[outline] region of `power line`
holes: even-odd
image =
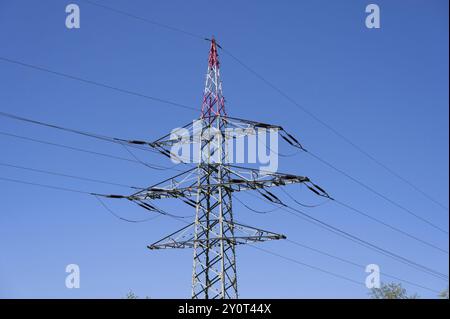
[[[271,210],[263,211],[252,208],[239,199],[240,198],[234,197],[235,201],[236,200],[243,206],[249,210],[255,213],[262,214],[266,214],[274,212],[280,209],[280,207],[275,208]]]
[[[334,198],[330,199],[344,207],[353,211],[357,213],[388,228],[409,238],[419,242],[428,246],[434,249],[447,254],[450,252],[418,237],[400,229],[393,226],[370,215],[366,213],[361,210],[355,208]],[[285,190],[281,187],[281,191],[285,194],[292,200],[299,205],[309,207],[303,204],[298,201]],[[319,206],[318,204],[313,206],[308,206],[314,208]],[[253,211],[254,210],[246,206],[249,209]],[[267,202],[274,204],[268,201]],[[282,207],[277,207],[280,208]]]
[[[151,218],[140,220],[132,220],[124,218],[118,215],[106,206],[106,204],[101,201],[97,196],[92,193],[84,191],[71,188],[62,187],[45,184],[25,181],[21,180],[2,177],[0,177],[0,180],[16,183],[35,186],[50,189],[75,193],[78,193],[88,195],[93,195],[101,204],[104,208],[114,216],[119,219],[123,221],[134,223],[138,223],[147,221],[151,220],[155,218],[155,216],[151,217]],[[160,215],[156,215],[157,218]]]
[[[359,245],[381,254],[387,257],[409,266],[415,269],[429,274],[439,279],[448,280],[448,276],[444,274],[417,263],[395,253],[371,243],[355,235],[353,235],[347,232],[329,224],[302,211],[282,203],[278,205],[272,202],[265,200],[268,203],[292,215],[297,218],[301,219],[318,227],[324,229]],[[248,193],[254,196],[254,194]]]
[[[267,79],[250,67],[235,55],[228,50],[220,46],[220,49],[244,68],[274,90],[317,122],[329,130],[334,134],[343,140],[359,152],[392,175],[411,187],[416,191],[448,212],[448,207],[435,199],[430,195],[379,160],[329,124],[322,120],[308,109],[297,102],[286,93]],[[98,7],[138,20],[172,31],[187,35],[200,40],[208,40],[206,37],[178,28],[146,18],[138,16],[137,15],[88,0],[82,0],[84,1]]]
[[[317,271],[321,272],[340,279],[360,285],[365,287],[366,286],[362,283],[346,276],[309,264],[294,258],[285,256],[275,252],[259,247],[255,245],[250,245],[251,247],[259,250],[274,256],[288,261],[311,269]],[[319,250],[288,239],[288,241],[302,247],[319,253],[354,266],[356,267],[365,269],[364,265],[361,265],[334,255],[329,254],[325,252]],[[434,293],[439,293],[439,291],[420,284],[391,275],[384,272],[381,274],[386,277],[394,279],[404,283],[430,291]]]
[[[121,139],[98,134],[80,130],[65,127],[53,124],[24,117],[9,113],[4,112],[0,112],[0,116],[14,120],[25,122],[27,123],[63,131],[92,138],[112,143],[117,144],[123,145],[123,141]],[[138,149],[155,153],[159,153],[155,150],[150,148],[143,148],[138,145],[128,145]]]
[[[26,181],[18,179],[14,179],[0,176],[0,180],[15,183],[34,186],[44,188],[55,190],[63,191],[82,194],[86,195],[90,195],[95,197],[101,202],[103,207],[106,209],[116,217],[122,220],[129,222],[143,222],[148,220],[139,220],[135,221],[126,219],[116,214],[111,210],[98,198],[100,194],[85,191],[72,188],[63,187],[40,183]],[[185,218],[189,218],[193,216],[180,216],[168,213],[161,209],[157,208],[156,212],[160,214],[178,219]]]
[[[176,164],[171,167],[167,167],[150,164],[146,163],[142,161],[133,153],[127,147],[133,147],[133,148],[154,153],[159,154],[159,151],[151,148],[145,148],[138,145],[130,144],[126,146],[124,141],[121,139],[84,131],[65,127],[36,120],[19,116],[14,114],[4,112],[0,112],[0,116],[15,120],[33,124],[50,128],[64,131],[80,135],[87,137],[93,138],[123,146],[126,151],[139,163],[149,168],[158,170],[162,170],[171,169],[178,165]]]
[[[112,138],[106,137],[84,132],[65,128],[56,126],[51,124],[40,122],[33,120],[23,118],[12,115],[13,118],[17,119],[22,120],[36,124],[48,126],[54,128],[66,130],[71,132],[84,135],[102,139],[102,140],[111,141]],[[0,115],[4,115],[10,117],[11,117],[11,114],[4,113],[0,112]]]
[[[288,260],[301,265],[333,276],[342,279],[361,285],[361,283],[355,280],[349,278],[326,270],[319,267],[313,266],[285,256],[267,250],[262,248],[251,245],[253,247],[257,249],[265,252],[279,257],[283,259]],[[94,194],[89,192],[68,188],[56,186],[45,184],[30,182],[25,181],[21,180],[0,177],[0,180],[17,183],[41,187],[58,190],[78,193],[90,195]],[[117,218],[124,221],[134,223],[146,222],[147,221],[152,220],[160,216],[160,215],[153,216],[149,218],[140,220],[132,220],[124,218],[118,215],[114,212],[96,195],[93,195],[107,211]],[[353,262],[344,259],[307,246],[291,240],[287,240],[290,242],[320,253],[328,255],[330,257],[361,267],[364,265],[359,265]],[[403,279],[384,273],[384,275],[409,284],[425,289],[435,292],[437,292],[429,288]],[[186,216],[178,216],[166,213],[162,215],[178,219]]]
[[[47,141],[28,137],[10,133],[0,131],[0,135],[11,137],[28,141],[41,144],[53,146],[70,150],[94,155],[124,161],[136,163],[141,165],[142,163],[133,159],[118,156],[99,152],[88,150],[81,148],[66,145]],[[157,170],[167,169],[171,169],[177,171],[181,171],[181,170],[169,167],[153,164],[144,163],[146,167],[154,166]]]
[[[144,163],[135,156],[119,139],[102,135],[87,132],[64,127],[15,115],[10,113],[0,112],[0,116],[37,125],[65,131],[81,135],[98,139],[105,141],[119,144],[125,147],[125,150],[128,152],[140,163],[151,168],[158,169],[157,167]],[[357,179],[311,152],[307,150],[303,150],[314,158],[332,168],[371,192],[392,204],[416,218],[442,232],[448,234],[448,232],[433,223],[407,208],[384,195],[378,191]],[[155,151],[152,149],[146,149],[144,150]]]
[[[366,184],[360,180],[354,177],[342,170],[338,168],[334,165],[323,159],[306,149],[302,147],[301,150],[302,150],[317,160],[321,162],[356,183],[360,186],[376,195],[382,199],[386,201],[416,218],[425,223],[435,228],[444,233],[448,234],[448,231],[443,229],[409,209],[371,187]],[[280,189],[295,202],[301,206],[306,207],[317,207],[327,202],[317,205],[306,205],[298,201],[283,189]],[[269,147],[270,151],[274,153],[279,155],[279,153],[274,151]],[[371,218],[375,220],[372,216]],[[448,253],[447,251],[444,252]]]
[[[110,142],[122,145],[128,153],[129,153],[141,164],[154,169],[161,169],[153,165],[146,164],[136,157],[124,144],[121,140],[116,138],[73,129],[60,126],[28,118],[5,112],[0,112],[0,116],[37,125],[65,131]],[[305,149],[302,149],[307,153],[324,164],[330,167],[359,185],[385,200],[414,217],[422,221],[444,233],[448,234],[448,232],[426,219],[383,194],[340,169],[311,152]],[[144,149],[151,151],[157,152],[152,149]],[[293,199],[299,204],[303,206],[304,205]],[[129,146],[135,146],[134,144]]]
[[[363,149],[347,137],[338,131],[330,125],[321,119],[309,110],[297,102],[282,90],[276,86],[271,82],[250,67],[230,52],[222,47],[221,49],[245,69],[251,73],[277,92],[282,96],[309,116],[317,122],[329,130],[344,141],[366,157],[384,169],[389,173],[408,185],[425,197],[439,206],[446,211],[450,209],[435,199],[430,195],[396,172],[385,164]]]
[[[40,187],[57,190],[82,194],[92,195],[92,193],[85,191],[75,189],[71,188],[56,186],[46,184],[31,182],[21,180],[17,179],[13,179],[0,176],[0,180],[16,183],[21,184],[30,185]]]
[[[48,68],[43,67],[4,57],[0,56],[1,61],[40,71],[77,81],[116,91],[122,93],[158,102],[174,106],[180,108],[196,111],[198,110],[193,107],[174,102],[168,100],[155,97],[137,92],[125,89],[99,82],[83,78],[66,73],[61,72],[52,70]]]
[[[305,152],[322,163],[336,171],[345,176],[354,182],[366,189],[405,212],[419,220],[438,230],[443,233],[449,235],[448,231],[438,226],[427,219],[421,216],[409,209],[398,203],[390,198],[364,183],[350,175],[344,171],[338,168],[332,164],[309,151]]]
[[[155,169],[161,169],[156,166],[144,163],[140,160],[127,148],[121,140],[116,138],[87,132],[85,131],[77,130],[60,126],[19,116],[14,114],[4,112],[0,112],[0,116],[37,125],[39,125],[51,128],[65,131],[114,143],[124,146],[126,151],[132,155],[138,162],[148,167]],[[448,232],[414,212],[384,195],[378,191],[357,179],[311,152],[305,149],[303,150],[316,159],[337,171],[372,193],[385,200],[416,218],[443,232],[448,234]],[[156,152],[154,149],[144,149],[145,150]],[[139,149],[143,149],[138,146],[130,145],[132,147],[136,147]],[[303,206],[304,205],[296,201],[298,203]]]
[[[374,193],[402,210],[428,224],[438,230],[448,235],[448,232],[424,218],[415,213],[372,188],[363,183],[347,174],[341,170],[337,168],[328,162],[320,158],[309,151],[307,153],[329,166],[356,182],[360,185]],[[20,120],[36,124],[64,130],[70,132],[79,134],[104,140],[115,143],[119,143],[117,139],[107,137],[100,135],[85,132],[61,127],[55,125],[33,120],[27,119],[10,113],[0,112],[0,115],[14,119]],[[4,61],[15,63],[22,65],[27,66],[40,70],[48,71],[55,74],[65,76],[66,74],[61,73],[48,70],[8,59],[0,57],[0,60],[6,60]],[[150,98],[160,101],[164,101],[169,104],[176,105],[177,103],[157,98],[151,97]],[[76,79],[82,79],[68,75],[68,77]],[[149,149],[144,149],[146,150],[156,152],[155,150]],[[192,107],[187,107],[193,110],[196,109]],[[93,81],[86,80],[88,83]],[[131,146],[136,147],[135,144]],[[144,164],[148,167],[150,165]],[[138,147],[136,148],[143,149]]]
[[[31,124],[37,125],[64,131],[97,139],[109,142],[117,143],[114,138],[98,134],[90,133],[85,131],[68,128],[36,120],[19,116],[14,114],[9,113],[0,111],[0,116],[10,119],[25,122]]]
[[[448,254],[448,251],[437,246],[407,232],[393,226],[364,212],[362,210],[354,208],[354,207],[339,200],[334,198],[330,199],[331,200],[348,209],[371,220],[388,228],[396,232],[406,236],[441,252]],[[286,194],[289,198],[298,204],[304,207],[316,207],[320,205],[311,206],[305,205],[298,201],[285,190],[281,188],[282,192]]]
[[[144,162],[139,159],[135,154],[131,152],[128,148],[129,147],[158,154],[161,152],[152,148],[145,147],[145,148],[140,145],[131,144],[125,145],[124,140],[117,138],[84,131],[65,127],[45,122],[23,117],[13,114],[4,112],[0,112],[0,116],[7,118],[32,124],[42,126],[67,132],[80,135],[87,137],[93,138],[123,146],[126,151],[139,163],[149,168],[157,170],[162,170],[171,169],[177,166],[177,164],[170,167],[158,167],[158,165],[150,164]],[[183,164],[187,164],[184,161]]]
[[[429,274],[439,279],[448,281],[448,276],[442,273],[420,264],[395,253],[386,249],[382,248],[363,239],[357,236],[351,234],[316,218],[309,215],[300,210],[286,205],[282,210],[283,210],[289,213],[313,224],[319,227],[327,230],[340,236],[356,243],[369,249],[377,252],[385,256],[398,261],[402,263],[418,270]]]
[[[360,286],[364,284],[360,282],[345,276],[327,270],[319,267],[308,264],[296,259],[282,255],[278,253],[262,248],[252,244],[249,245],[249,246],[256,249],[288,261],[320,272],[325,273],[331,276],[351,282]]]
[[[356,281],[350,278],[337,274],[316,266],[311,265],[289,257],[283,256],[277,253],[258,247],[255,245],[249,245],[252,247],[267,253],[286,260],[291,261],[295,260],[294,263],[307,267],[314,270],[322,272],[340,279],[343,279],[361,285],[362,283]],[[293,244],[315,252],[329,257],[351,265],[360,268],[365,269],[365,266],[357,263],[353,261],[346,259],[306,245],[295,241],[294,240],[286,239],[289,242]],[[434,293],[438,293],[440,292],[428,287],[399,277],[385,272],[381,274],[386,277],[391,278],[410,285],[424,289],[430,291]],[[247,208],[253,211],[254,210],[250,208],[241,201],[235,197],[233,197],[237,200]],[[167,217],[176,218],[171,216]],[[186,223],[188,222],[182,221]]]
[[[106,10],[129,17],[152,25],[163,28],[171,31],[178,32],[196,39],[205,40],[205,37],[185,30],[181,29],[165,24],[157,22],[156,21],[141,17],[131,13],[121,10],[110,7],[93,1],[87,0],[81,0],[83,1],[97,7],[99,7]]]
[[[297,246],[313,251],[317,253],[334,259],[348,264],[359,268],[365,269],[366,267],[363,265],[347,259],[337,256],[316,248],[303,244],[299,242],[288,239],[285,239],[289,242]],[[423,285],[407,280],[398,277],[385,272],[382,272],[382,276],[388,277],[417,287],[436,293],[440,292],[433,289]]]
[[[302,203],[294,198],[294,197],[289,194],[289,192],[288,192],[282,188],[280,188],[283,193],[287,195],[290,199],[299,205],[306,208],[315,208],[323,205],[327,203],[331,200],[330,198],[318,204],[310,205]]]
[[[365,266],[344,258],[337,256],[298,242],[289,239],[285,239],[289,242],[293,244],[315,252],[329,257],[351,265],[356,267],[365,269]],[[436,293],[440,292],[428,287],[399,277],[385,272],[381,274],[386,277],[394,279],[404,283],[424,289]],[[356,283],[361,284],[361,283],[354,280],[338,274],[333,274],[330,272],[321,268],[312,265],[308,265],[303,262],[296,260],[295,263],[305,266],[311,269],[326,273],[335,277]],[[280,255],[280,254],[258,247],[254,245],[249,245],[252,247],[281,258],[290,261],[294,258],[292,258]],[[254,210],[246,205],[236,197],[233,198],[237,200],[242,204],[249,210],[254,211]],[[280,207],[276,209],[282,209]],[[175,217],[169,216],[167,216],[173,218]],[[188,222],[182,221],[186,223]]]
[[[152,169],[163,170],[172,169],[178,165],[179,164],[176,164],[170,167],[163,168],[159,168],[152,164],[153,165],[146,163],[140,159],[123,143],[120,144],[123,146],[123,147],[136,161],[144,166],[145,166]],[[130,146],[129,144],[128,146]]]
[[[334,203],[335,202],[342,206],[363,216],[384,226],[389,228],[394,231],[404,235],[412,239],[428,246],[439,251],[447,254],[449,253],[448,251],[428,242],[424,240],[420,239],[420,238],[400,229],[393,226],[366,213],[359,209],[357,209],[343,202],[336,199],[334,199]]]
[[[93,193],[89,193],[89,192],[72,189],[43,184],[30,182],[23,181],[15,179],[12,179],[0,177],[1,181],[2,180],[19,183],[30,185],[38,186],[48,188],[59,190],[67,191],[85,194],[93,195]],[[161,213],[170,217],[179,218],[183,216],[178,216],[166,213]],[[131,222],[141,222],[139,221],[134,221],[125,219],[119,216],[115,216],[123,220]],[[107,210],[111,212],[111,211],[104,203],[100,201],[102,204]]]
[[[343,258],[320,250],[300,243],[286,238],[287,241],[304,248],[314,251],[318,253],[351,265],[356,267],[365,269],[365,266]],[[309,268],[318,271],[331,275],[337,278],[346,280],[361,285],[361,283],[347,277],[326,270],[319,267],[304,263],[296,259],[294,263],[296,263]],[[440,293],[433,289],[411,281],[383,272],[382,275],[420,288],[436,293]],[[252,245],[252,247],[273,255],[289,261],[295,260],[293,258],[287,257],[259,247]],[[235,199],[242,204],[249,210],[254,211],[254,210],[246,205],[241,201],[235,197]],[[165,215],[165,216],[177,219],[180,218],[172,215]],[[189,224],[187,221],[181,220],[183,223]],[[278,208],[274,210],[278,210]]]
[[[122,217],[116,213],[105,204],[99,197],[99,196],[94,195],[94,196],[104,209],[112,215],[120,220],[131,223],[141,223],[156,219],[157,218],[161,216],[162,215],[157,215],[153,216],[143,219],[137,220],[133,220]]]
[[[255,71],[229,51],[221,47],[222,50],[242,66],[291,102],[321,124],[330,130],[339,137],[343,139],[360,152],[380,166],[387,170],[387,171],[412,187],[426,197],[448,211],[448,208],[432,198],[432,197],[410,182],[382,163],[342,134],[325,122],[319,118],[310,111],[298,103],[283,91],[276,86],[261,75]],[[431,222],[408,209],[363,183],[346,174],[343,174],[350,178],[365,188],[376,194],[402,210],[446,234],[449,232]],[[152,20],[136,16],[123,11],[119,10],[90,1],[85,1],[92,4],[117,13],[127,15],[133,18],[147,22],[157,26],[163,27],[172,31],[184,33],[190,33],[183,30],[166,25],[158,23]],[[323,162],[325,162],[310,152],[308,152],[309,154]],[[201,39],[205,39],[206,38],[195,34],[194,37]],[[335,169],[337,168],[326,162],[327,165]],[[340,169],[339,172],[343,173]]]
[[[1,162],[0,161],[0,166],[9,167],[17,169],[25,170],[51,175],[69,178],[86,181],[105,184],[122,187],[141,190],[145,188],[139,187],[111,182],[106,181],[97,179],[90,178],[67,174],[54,172],[52,171],[44,170],[28,167],[12,164]]]

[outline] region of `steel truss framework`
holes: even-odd
[[[209,55],[206,81],[200,118],[197,123],[191,123],[183,127],[182,134],[168,134],[153,142],[139,141],[121,141],[133,144],[147,145],[167,156],[180,162],[184,161],[171,151],[172,146],[182,143],[199,143],[199,161],[197,166],[157,184],[130,195],[101,195],[111,198],[125,198],[150,211],[165,213],[153,204],[153,200],[167,198],[178,198],[196,209],[196,213],[194,222],[148,246],[149,249],[183,248],[193,248],[192,298],[238,298],[236,259],[236,245],[287,238],[283,235],[235,222],[233,214],[232,193],[249,190],[256,191],[267,200],[279,205],[285,205],[267,188],[297,183],[303,183],[317,195],[329,197],[324,190],[310,181],[307,177],[259,170],[229,164],[229,140],[255,134],[257,129],[276,130],[284,140],[295,147],[302,148],[301,144],[280,126],[229,117],[225,111],[225,100],[222,93],[222,87],[216,41],[212,38]]]

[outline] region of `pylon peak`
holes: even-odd
[[[222,85],[220,77],[220,72],[218,54],[218,47],[221,48],[216,42],[215,38],[212,36],[208,60],[208,67],[207,71],[205,88],[203,98],[201,110],[201,118],[206,119],[211,123],[216,116],[221,116],[226,117],[225,104],[225,100],[223,96],[222,89]]]
[[[214,37],[214,35],[211,40],[211,44],[209,56],[209,67],[219,67],[218,52],[217,48],[218,46]]]

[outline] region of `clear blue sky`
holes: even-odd
[[[369,30],[364,26],[366,1],[221,1],[115,1],[102,1],[113,7],[205,36],[215,35],[222,45],[285,91],[297,101],[397,172],[448,206],[449,177],[448,120],[448,1],[374,1],[381,7],[381,30]],[[147,223],[131,224],[116,219],[105,211],[93,197],[0,181],[0,297],[121,298],[131,289],[138,295],[155,298],[190,297],[192,250],[149,251],[146,246],[182,226],[178,221],[163,216]],[[209,43],[166,30],[78,1],[81,9],[81,30],[65,29],[65,8],[69,0],[17,1],[0,0],[0,56],[13,59],[200,108]],[[0,61],[0,110],[66,126],[118,137],[152,140],[197,117],[198,113],[70,80]],[[448,230],[448,213],[370,161],[245,70],[228,56],[221,54],[221,69],[228,113],[233,116],[280,124],[299,138],[306,147],[420,215]],[[247,247],[237,249],[240,297],[341,298],[366,298],[368,290],[364,287],[311,270]],[[139,186],[149,185],[175,173],[154,171],[138,165],[0,136],[1,162]],[[378,263],[383,271],[440,291],[448,284],[327,232],[280,211],[264,215],[256,214],[235,203],[235,217],[238,221],[285,234],[292,239],[362,264]],[[335,197],[395,226],[448,250],[448,236],[424,224],[304,154],[280,159],[280,170],[308,176]],[[347,231],[448,275],[448,256],[374,223],[331,202],[307,212]],[[126,157],[127,153],[119,146],[0,118],[0,130]],[[282,241],[260,244],[264,248],[352,278],[363,283],[366,275],[364,271]],[[0,167],[0,176],[97,192],[128,193],[128,189]],[[65,265],[77,263],[81,269],[81,289],[65,288]],[[129,218],[145,218],[147,213],[118,201],[107,201],[116,213]],[[166,201],[160,205],[169,211],[187,215],[195,213],[188,206]],[[289,187],[289,192],[305,202],[316,203],[317,199],[296,187]],[[170,165],[166,158],[140,151],[137,155],[149,162]],[[437,294],[405,284],[407,290],[432,299]],[[243,193],[239,198],[254,207],[268,209]],[[284,144],[281,149],[286,153],[293,151]]]

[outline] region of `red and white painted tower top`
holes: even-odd
[[[211,67],[215,66],[218,68],[219,68],[219,64],[217,48],[217,44],[214,38],[214,36],[211,41],[211,44],[209,56],[209,67]]]
[[[201,111],[201,118],[206,119],[213,121],[216,116],[226,116],[225,107],[225,101],[222,92],[222,85],[220,77],[220,65],[218,57],[218,47],[220,48],[213,36],[211,43],[208,60],[208,67],[206,76],[206,80]]]

